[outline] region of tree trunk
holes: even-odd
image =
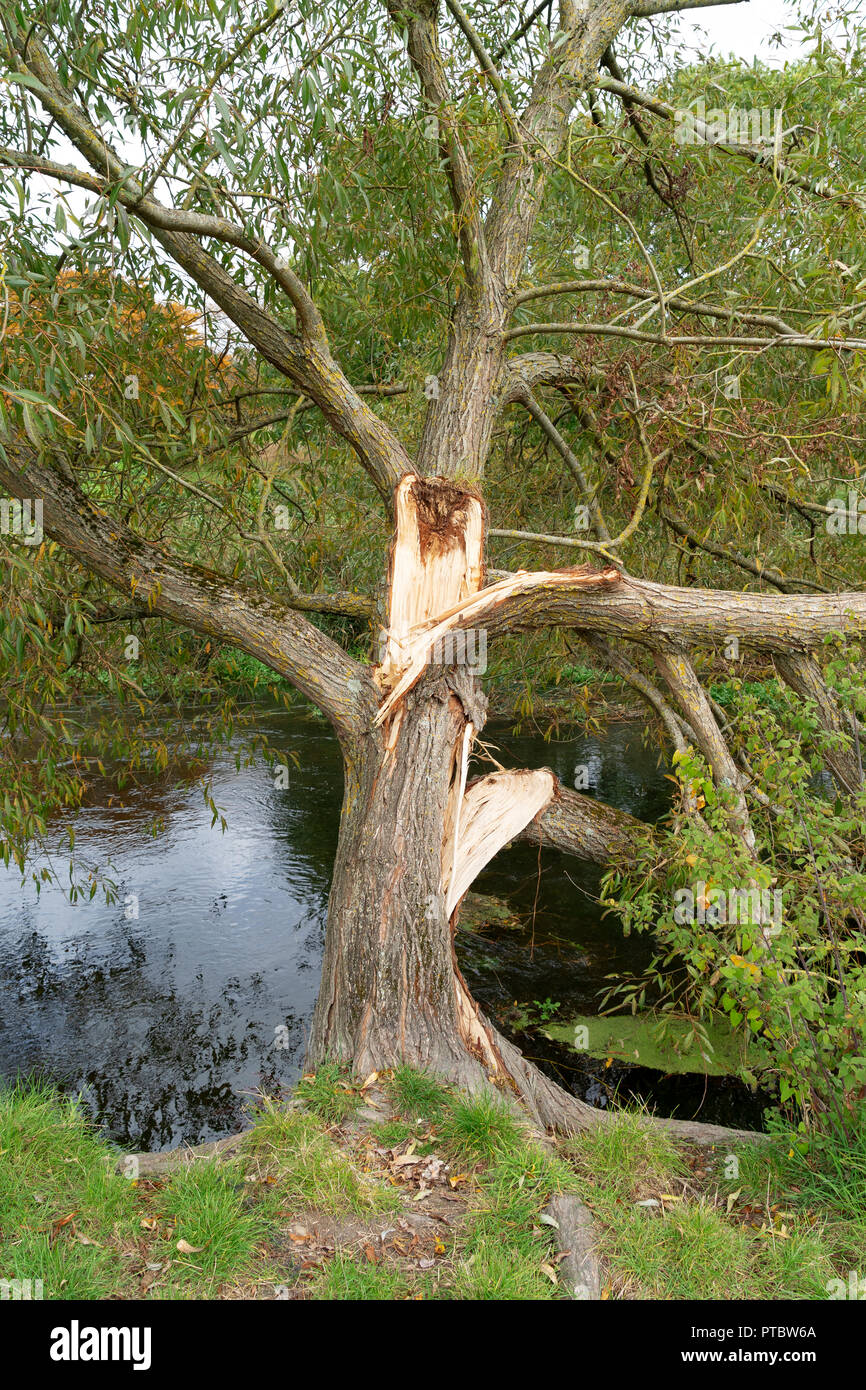
[[[538,1071],[486,1020],[468,992],[455,958],[454,933],[461,897],[479,871],[504,844],[536,826],[538,835],[555,834],[558,807],[566,795],[548,770],[498,772],[465,787],[471,742],[485,721],[486,703],[475,674],[434,648],[426,652],[420,677],[415,629],[438,631],[437,616],[463,601],[483,583],[483,537],[478,498],[446,481],[405,475],[394,498],[397,532],[392,552],[388,628],[375,678],[386,697],[368,731],[344,744],[346,778],[339,841],[330,899],[321,986],[312,1024],[307,1060],[313,1067],[332,1057],[349,1063],[359,1076],[407,1063],[473,1091],[492,1085],[523,1102],[536,1123],[573,1131],[603,1121],[605,1114],[574,1098]],[[710,1142],[732,1134],[716,1127],[661,1120],[662,1125],[690,1138]],[[603,829],[624,843],[633,829],[631,818],[611,814]]]
[[[459,904],[449,920],[445,888],[453,845],[449,832],[457,797],[462,797],[463,748],[466,728],[483,724],[483,697],[467,689],[459,673],[433,671],[406,696],[396,738],[384,738],[359,758],[348,757],[340,834],[330,899],[321,985],[312,1024],[307,1061],[312,1068],[331,1058],[347,1062],[358,1076],[407,1063],[472,1092],[492,1087],[523,1104],[533,1121],[543,1127],[575,1132],[609,1120],[609,1114],[578,1100],[543,1074],[492,1026],[469,995],[455,958],[454,934]],[[695,1122],[647,1118],[647,1123],[699,1144],[755,1137],[747,1133]],[[557,790],[538,819],[538,833],[549,839],[546,823],[565,794]],[[613,827],[616,838],[629,834],[629,816]],[[527,836],[536,831],[529,814]]]
[[[461,695],[451,687],[460,681],[433,672],[405,699],[397,728],[370,738],[357,766],[349,766],[329,909],[322,982],[313,1021],[309,1052],[312,1064],[336,1055],[364,1073],[404,1062],[430,1070],[473,1088],[485,1079],[481,1062],[461,1032],[452,930],[447,914],[443,870],[443,855],[450,800],[459,788],[464,733],[468,720]]]

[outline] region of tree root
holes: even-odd
[[[547,1077],[485,1019],[482,1019],[491,1043],[501,1058],[507,1080],[533,1120],[541,1127],[567,1134],[576,1134],[613,1121],[617,1113],[599,1109],[571,1095],[562,1087]],[[747,1141],[752,1142],[765,1140],[766,1136],[760,1132],[728,1128],[723,1126],[647,1115],[639,1117],[642,1124],[693,1144],[709,1146]]]

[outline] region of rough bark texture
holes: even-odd
[[[844,792],[854,795],[863,784],[864,776],[863,762],[858,748],[857,735],[851,722],[846,718],[824,680],[819,666],[812,653],[790,653],[776,658],[776,667],[784,682],[804,700],[813,702],[823,729],[835,739],[834,745],[824,753],[824,760]]]
[[[361,768],[345,789],[338,853],[330,898],[322,983],[311,1030],[309,1053],[312,1064],[334,1055],[351,1061],[360,1073],[407,1062],[475,1086],[485,1078],[480,1064],[464,1048],[459,1029],[452,940],[442,880],[443,835],[451,783],[458,774],[456,751],[461,743],[467,715],[446,679],[432,675],[410,694],[388,733],[371,740]]]
[[[570,1297],[580,1301],[599,1301],[601,1297],[601,1273],[597,1249],[599,1230],[590,1212],[575,1194],[564,1193],[553,1196],[546,1209],[547,1216],[555,1223],[556,1239],[561,1255],[559,1273],[561,1282]]]
[[[473,677],[462,669],[430,666],[430,636],[448,625],[434,620],[439,600],[446,611],[491,607],[487,591],[464,599],[466,584],[480,584],[481,568],[476,562],[474,495],[460,496],[449,480],[406,477],[398,489],[389,603],[389,642],[375,680],[387,692],[372,730],[354,745],[354,762],[348,764],[338,852],[330,900],[322,983],[313,1021],[308,1054],[311,1066],[337,1055],[363,1074],[404,1063],[431,1070],[471,1090],[493,1083],[524,1104],[537,1124],[575,1131],[604,1121],[604,1114],[576,1099],[540,1073],[489,1022],[472,999],[457,966],[452,935],[461,896],[481,869],[509,838],[523,835],[603,861],[637,843],[641,823],[560,787],[550,772],[499,772],[465,786],[471,738],[483,727],[485,708]],[[719,1128],[664,1120],[675,1133],[708,1142],[731,1134]],[[526,577],[527,582],[573,581],[571,575]],[[412,646],[411,619],[423,636]],[[614,570],[601,583],[618,581]]]

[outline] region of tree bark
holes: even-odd
[[[784,655],[777,655],[775,662],[777,670],[784,681],[801,699],[814,702],[819,720],[823,728],[834,740],[833,746],[824,750],[824,760],[842,791],[854,796],[863,784],[864,772],[857,741],[858,733],[850,717],[841,710],[833,694],[824,681],[820,667],[812,654],[792,652]]]

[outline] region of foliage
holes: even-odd
[[[682,789],[698,796],[707,828],[679,817],[635,862],[610,874],[602,890],[609,906],[616,904],[627,930],[653,931],[660,949],[645,978],[616,984],[610,994],[636,1010],[653,1001],[664,1019],[667,1012],[689,1018],[701,1049],[708,1048],[707,1023],[723,1012],[744,1040],[753,1039],[770,1058],[781,1105],[804,1125],[824,1125],[845,1134],[861,1127],[866,1081],[866,872],[866,793],[845,800],[829,791],[821,755],[828,742],[812,707],[786,694],[771,706],[759,694],[739,690],[733,719],[734,741],[767,789],[771,805],[752,818],[760,860],[755,862],[729,824],[724,790],[717,789],[700,757],[692,751],[676,758],[676,775]],[[853,651],[840,639],[827,666],[844,706],[862,717],[866,688]],[[750,895],[732,904],[731,891]]]

